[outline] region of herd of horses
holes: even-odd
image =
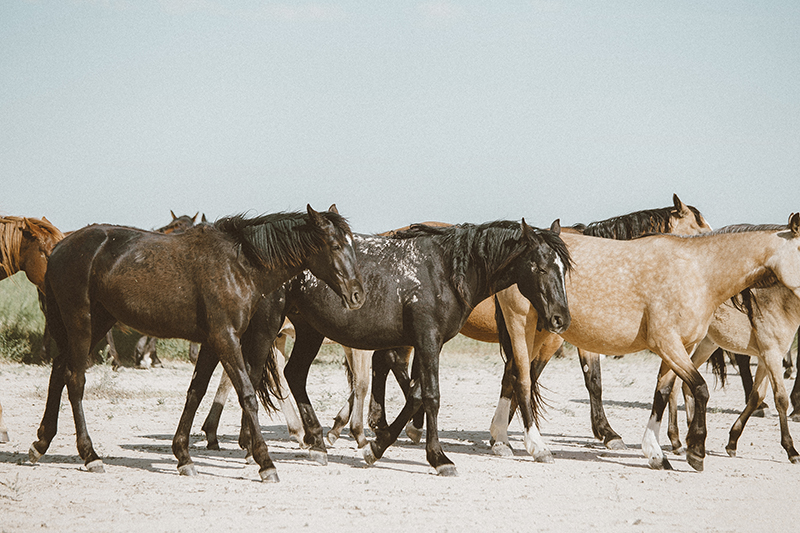
[[[673,196],[673,206],[642,211],[591,224],[562,228],[557,220],[546,230],[529,226],[525,220],[456,225],[428,222],[377,235],[354,234],[336,209],[225,218],[213,223],[172,215],[174,221],[155,232],[110,225],[90,225],[66,236],[44,218],[0,217],[0,279],[23,270],[38,289],[49,335],[55,343],[45,411],[29,456],[32,463],[43,457],[56,434],[62,391],[66,386],[75,424],[78,453],[90,472],[103,472],[103,462],[92,446],[81,402],[93,346],[107,336],[114,363],[119,364],[110,331],[116,324],[143,333],[140,350],[147,353],[152,338],[183,338],[199,347],[185,405],[171,446],[181,475],[198,474],[189,454],[189,435],[196,412],[218,362],[225,369],[215,401],[203,427],[210,448],[218,446],[216,435],[220,414],[230,388],[235,389],[242,411],[239,444],[258,467],[262,481],[277,482],[279,477],[260,430],[257,404],[283,411],[291,435],[321,464],[327,464],[326,441],[305,387],[309,369],[324,340],[344,345],[352,392],[326,437],[331,445],[347,422],[367,464],[378,461],[404,430],[417,443],[425,430],[426,459],[440,476],[457,476],[456,468],[438,440],[439,356],[443,344],[458,334],[501,345],[506,360],[498,405],[490,427],[492,453],[510,455],[508,424],[518,410],[524,427],[524,446],[537,462],[552,462],[552,455],[537,428],[541,402],[537,382],[544,367],[565,341],[576,347],[590,399],[592,432],[610,448],[625,447],[603,412],[599,354],[619,356],[648,349],[662,358],[651,411],[641,449],[653,469],[671,469],[658,441],[664,410],[670,405],[669,438],[675,450],[683,449],[677,424],[677,392],[683,390],[688,424],[685,452],[687,463],[700,472],[705,458],[707,385],[697,368],[721,349],[759,360],[745,409],[732,427],[726,451],[733,456],[747,419],[761,406],[770,383],[780,424],[781,442],[792,464],[800,461],[789,431],[788,418],[800,417],[800,378],[790,396],[784,387],[782,364],[800,324],[800,214],[792,213],[786,225],[738,225],[712,230],[699,211]],[[405,405],[392,423],[386,420],[385,385],[392,372],[405,395]],[[363,419],[367,395],[373,440],[366,439]],[[295,337],[288,363],[282,355],[287,334]],[[9,441],[0,406],[0,442]],[[790,397],[795,410],[788,416]]]

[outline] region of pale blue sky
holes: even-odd
[[[259,213],[303,209],[307,201],[320,210],[335,202],[357,232],[376,232],[418,221],[477,222],[525,217],[532,224],[588,222],[638,210],[670,205],[673,192],[700,209],[714,227],[738,222],[785,223],[791,211],[800,211],[800,1],[591,1],[275,2],[196,0],[4,0],[0,12],[0,213],[47,217],[65,231],[100,221],[152,228],[168,223],[170,214],[205,212],[210,219],[239,212]]]

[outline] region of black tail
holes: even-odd
[[[720,385],[724,388],[726,380],[727,370],[725,359],[725,352],[723,349],[718,347],[712,354],[708,361],[712,368],[712,372],[715,378],[719,380]]]
[[[510,360],[515,362],[513,348],[502,310],[499,304],[497,297],[495,297],[495,316],[501,353],[504,361]],[[540,390],[537,377],[531,369],[527,369],[531,375],[531,401],[533,420],[537,428],[539,427],[539,421],[543,413],[544,404]],[[514,363],[514,367],[517,372],[521,372]],[[516,403],[520,403],[518,398]]]
[[[260,382],[256,388],[256,391],[263,406],[268,413],[275,412],[280,409],[273,402],[273,397],[281,399],[286,399],[281,388],[280,381],[280,371],[276,361],[275,352],[277,348],[273,345],[267,358],[265,363]]]

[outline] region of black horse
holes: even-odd
[[[331,286],[338,298],[338,306],[357,310],[365,300],[349,227],[333,206],[329,212],[319,213],[307,206],[307,213],[280,213],[249,219],[239,216],[225,218],[212,225],[194,227],[181,234],[168,235],[117,226],[95,225],[80,230],[63,240],[51,256],[46,276],[47,320],[60,351],[53,362],[46,407],[37,440],[30,448],[30,459],[34,462],[45,453],[56,433],[60,399],[66,384],[76,426],[78,452],[89,471],[103,472],[103,463],[93,448],[87,430],[82,405],[86,369],[90,364],[89,352],[117,320],[155,337],[180,338],[203,344],[172,446],[181,475],[197,474],[188,452],[190,425],[213,369],[221,361],[237,392],[251,431],[251,445],[263,481],[279,481],[258,426],[256,394],[244,363],[263,369],[269,345],[264,348],[262,331],[270,327],[267,295],[307,268]]]
[[[558,333],[568,328],[570,320],[564,288],[564,277],[571,265],[567,250],[559,235],[560,227],[556,221],[549,231],[532,228],[523,222],[501,221],[483,224],[446,227],[415,226],[390,236],[355,236],[354,247],[369,298],[358,311],[343,311],[330,289],[310,275],[299,276],[287,285],[286,310],[296,329],[295,344],[284,373],[299,409],[305,431],[305,443],[310,446],[312,457],[324,464],[328,461],[320,425],[306,392],[306,381],[310,365],[325,337],[354,348],[375,350],[413,346],[420,387],[399,416],[397,423],[401,428],[421,403],[426,416],[427,426],[426,450],[428,463],[441,475],[456,475],[456,467],[443,451],[438,436],[439,385],[438,380],[439,355],[442,345],[457,334],[474,306],[496,292],[516,283],[539,313],[539,326]],[[364,449],[365,459],[372,464],[396,439],[398,433],[386,432]]]

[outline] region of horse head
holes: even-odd
[[[783,240],[778,251],[769,262],[768,266],[783,284],[795,293],[800,299],[800,213],[791,213],[786,231],[781,231],[778,234]]]
[[[322,238],[323,245],[318,251],[307,258],[307,266],[314,276],[326,282],[342,299],[344,304],[348,309],[355,310],[360,308],[364,304],[365,293],[353,246],[352,233],[346,221],[339,214],[334,203],[327,212],[317,212],[307,205],[308,223]]]
[[[545,329],[554,333],[561,333],[567,329],[571,321],[565,287],[565,275],[572,266],[566,246],[560,237],[560,220],[554,221],[549,230],[534,230],[522,218],[521,225],[522,235],[521,240],[525,248],[516,264],[516,276],[518,289],[532,304],[538,315],[537,329]]]
[[[684,204],[675,193],[673,196],[674,207],[670,210],[669,227],[668,232],[673,234],[682,235],[690,235],[704,233],[708,232],[712,230],[711,226],[707,223],[701,213],[695,207]]]

